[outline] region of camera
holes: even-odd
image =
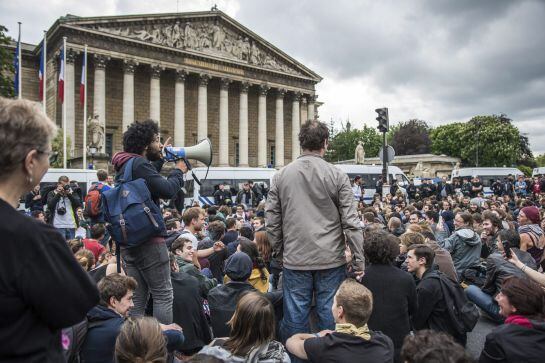
[[[58,215],[65,215],[66,213],[66,208],[61,206],[62,207],[58,207],[56,211]]]
[[[68,185],[64,185],[63,189],[66,191],[70,191],[71,189],[70,185],[66,184]]]

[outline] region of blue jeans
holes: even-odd
[[[73,228],[57,228],[66,240],[67,241],[68,241],[75,238],[75,231],[77,231]]]
[[[280,332],[283,343],[290,337],[297,333],[310,333],[309,316],[312,301],[314,295],[316,303],[316,311],[318,319],[318,328],[320,331],[326,329],[334,330],[335,326],[335,322],[331,310],[334,296],[339,286],[346,278],[346,267],[343,265],[339,267],[323,270],[312,270],[310,271],[283,269],[283,291],[284,303],[283,307],[284,315],[281,325]]]
[[[488,314],[493,320],[499,322],[503,322],[504,319],[499,313],[500,308],[493,296],[489,295],[481,290],[478,286],[470,285],[465,291],[467,298]]]
[[[173,291],[170,274],[169,254],[165,243],[152,243],[148,242],[138,246],[130,248],[121,248],[121,256],[125,264],[127,275],[134,278],[137,282],[137,287],[133,295],[134,307],[131,311],[131,315],[136,316],[140,316],[144,315],[145,310],[150,293],[153,299],[153,315],[161,324],[168,324],[172,323],[173,317],[172,307],[173,301]]]

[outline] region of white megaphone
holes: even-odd
[[[202,140],[197,144],[193,146],[185,147],[171,147],[171,146],[163,148],[163,156],[166,161],[177,161],[181,159],[188,160],[186,159],[191,159],[199,161],[203,163],[208,167],[212,164],[212,146],[210,140],[207,138]]]

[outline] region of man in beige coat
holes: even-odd
[[[345,173],[323,159],[328,145],[329,130],[324,123],[313,120],[303,124],[298,137],[303,154],[279,171],[273,178],[266,206],[266,216],[268,237],[277,257],[283,258],[283,274],[284,316],[281,327],[281,334],[284,341],[293,334],[310,331],[308,318],[312,300],[315,296],[318,330],[334,329],[335,325],[331,310],[333,298],[338,287],[347,276],[345,253],[346,244],[351,248],[353,259],[350,269],[354,277],[362,278],[364,266],[363,247],[363,236],[349,179]]]

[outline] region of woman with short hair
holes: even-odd
[[[98,301],[98,292],[95,285],[79,265],[64,238],[54,226],[40,222],[18,212],[19,199],[38,185],[50,166],[50,157],[55,155],[50,144],[56,133],[56,126],[43,112],[39,104],[26,100],[9,100],[0,97],[0,235],[2,239],[2,252],[0,256],[0,274],[2,282],[0,286],[0,336],[2,340],[0,347],[0,360],[54,362],[64,361],[61,344],[61,329],[75,324],[83,320],[86,314]]]

